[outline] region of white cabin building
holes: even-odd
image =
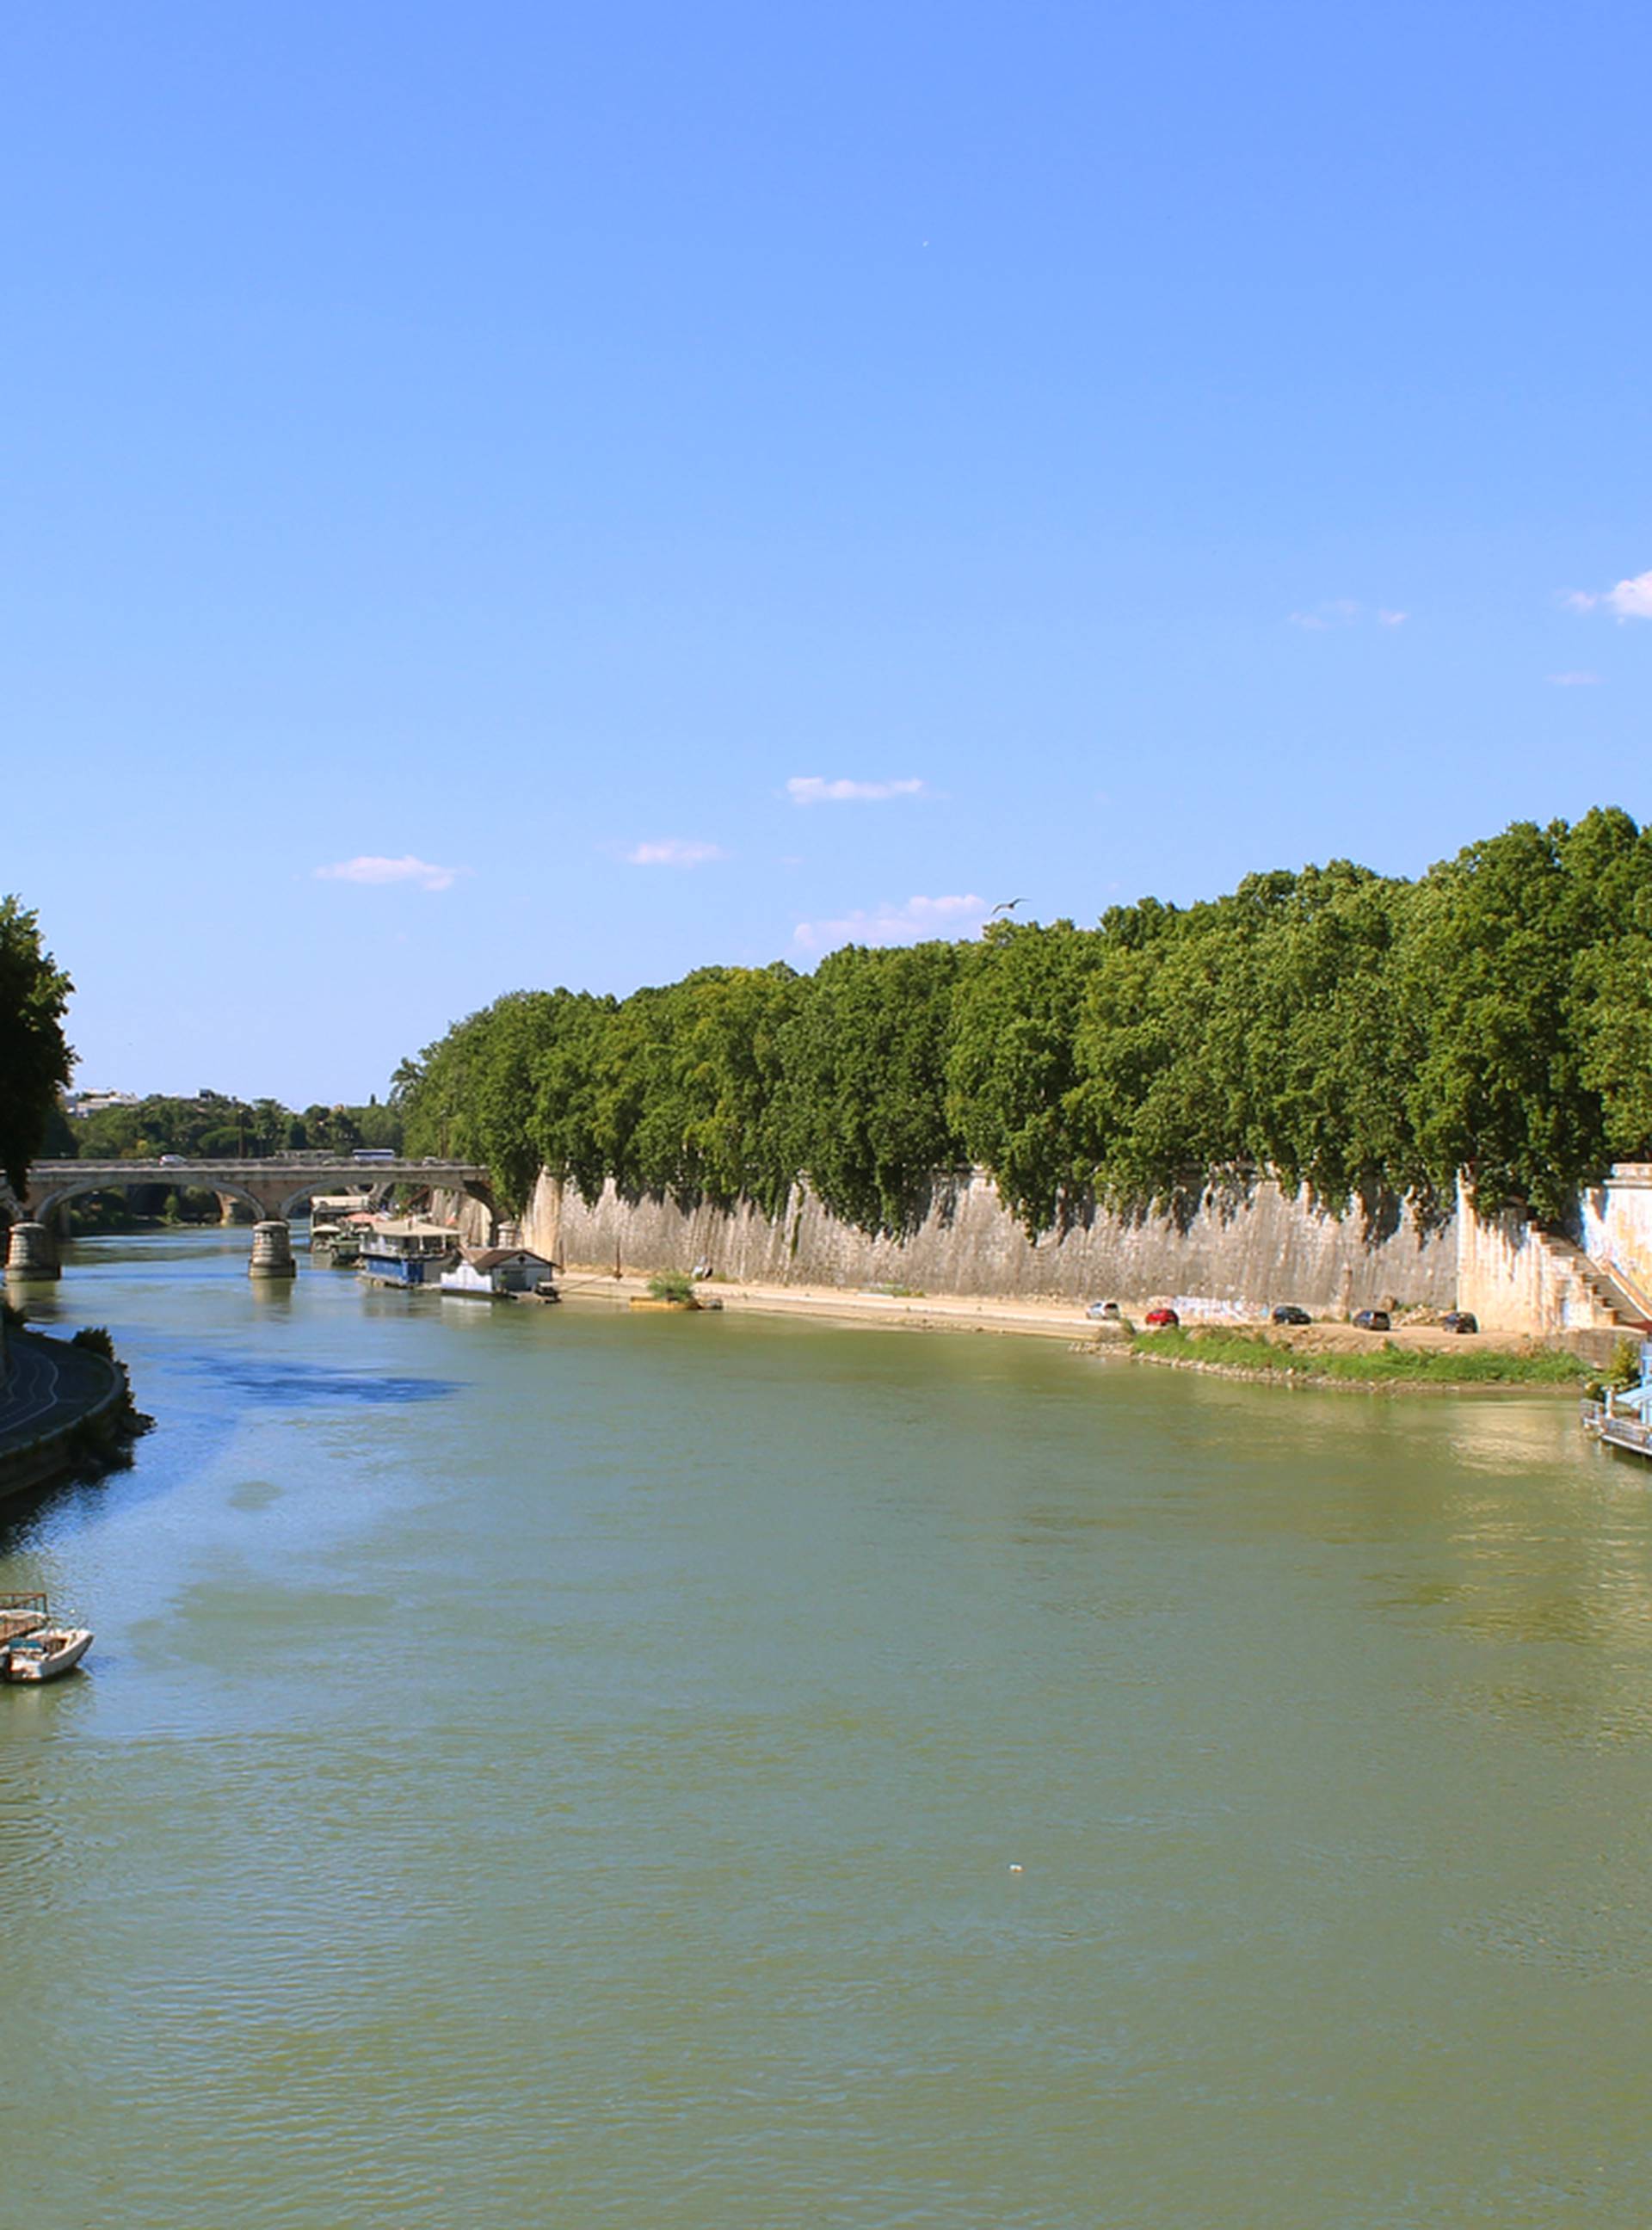
[[[526,1247],[496,1247],[462,1251],[456,1264],[441,1273],[438,1289],[444,1294],[487,1299],[537,1292],[552,1286],[555,1265]]]

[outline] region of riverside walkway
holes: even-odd
[[[15,1329],[5,1335],[6,1370],[0,1380],[0,1499],[53,1475],[69,1460],[69,1440],[79,1426],[102,1413],[121,1397],[121,1375],[102,1355],[69,1342]]]

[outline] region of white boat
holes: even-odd
[[[36,1684],[61,1678],[80,1664],[94,1637],[90,1630],[52,1627],[37,1629],[24,1638],[10,1643],[0,1653],[0,1678],[13,1683]]]
[[[42,1593],[0,1595],[0,1679],[19,1683],[36,1684],[61,1677],[79,1665],[94,1637],[89,1630],[57,1626],[51,1623],[47,1599]]]

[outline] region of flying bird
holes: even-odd
[[[1012,901],[1001,902],[991,910],[991,914],[1011,912],[1023,902],[1019,898]]]

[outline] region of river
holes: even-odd
[[[243,1231],[83,1242],[56,1293],[58,1321],[107,1323],[158,1426],[127,1472],[14,1511],[0,1534],[0,1587],[45,1586],[98,1629],[86,1673],[43,1692],[0,1688],[0,2220],[158,2230],[1365,2230],[1471,2225],[1642,2229],[1652,2178],[1644,2055],[1652,1950],[1652,1474],[1583,1447],[1568,1402],[1291,1393],[1087,1362],[1056,1343],[770,1320],[415,1301],[305,1264],[292,1291],[251,1286]]]

